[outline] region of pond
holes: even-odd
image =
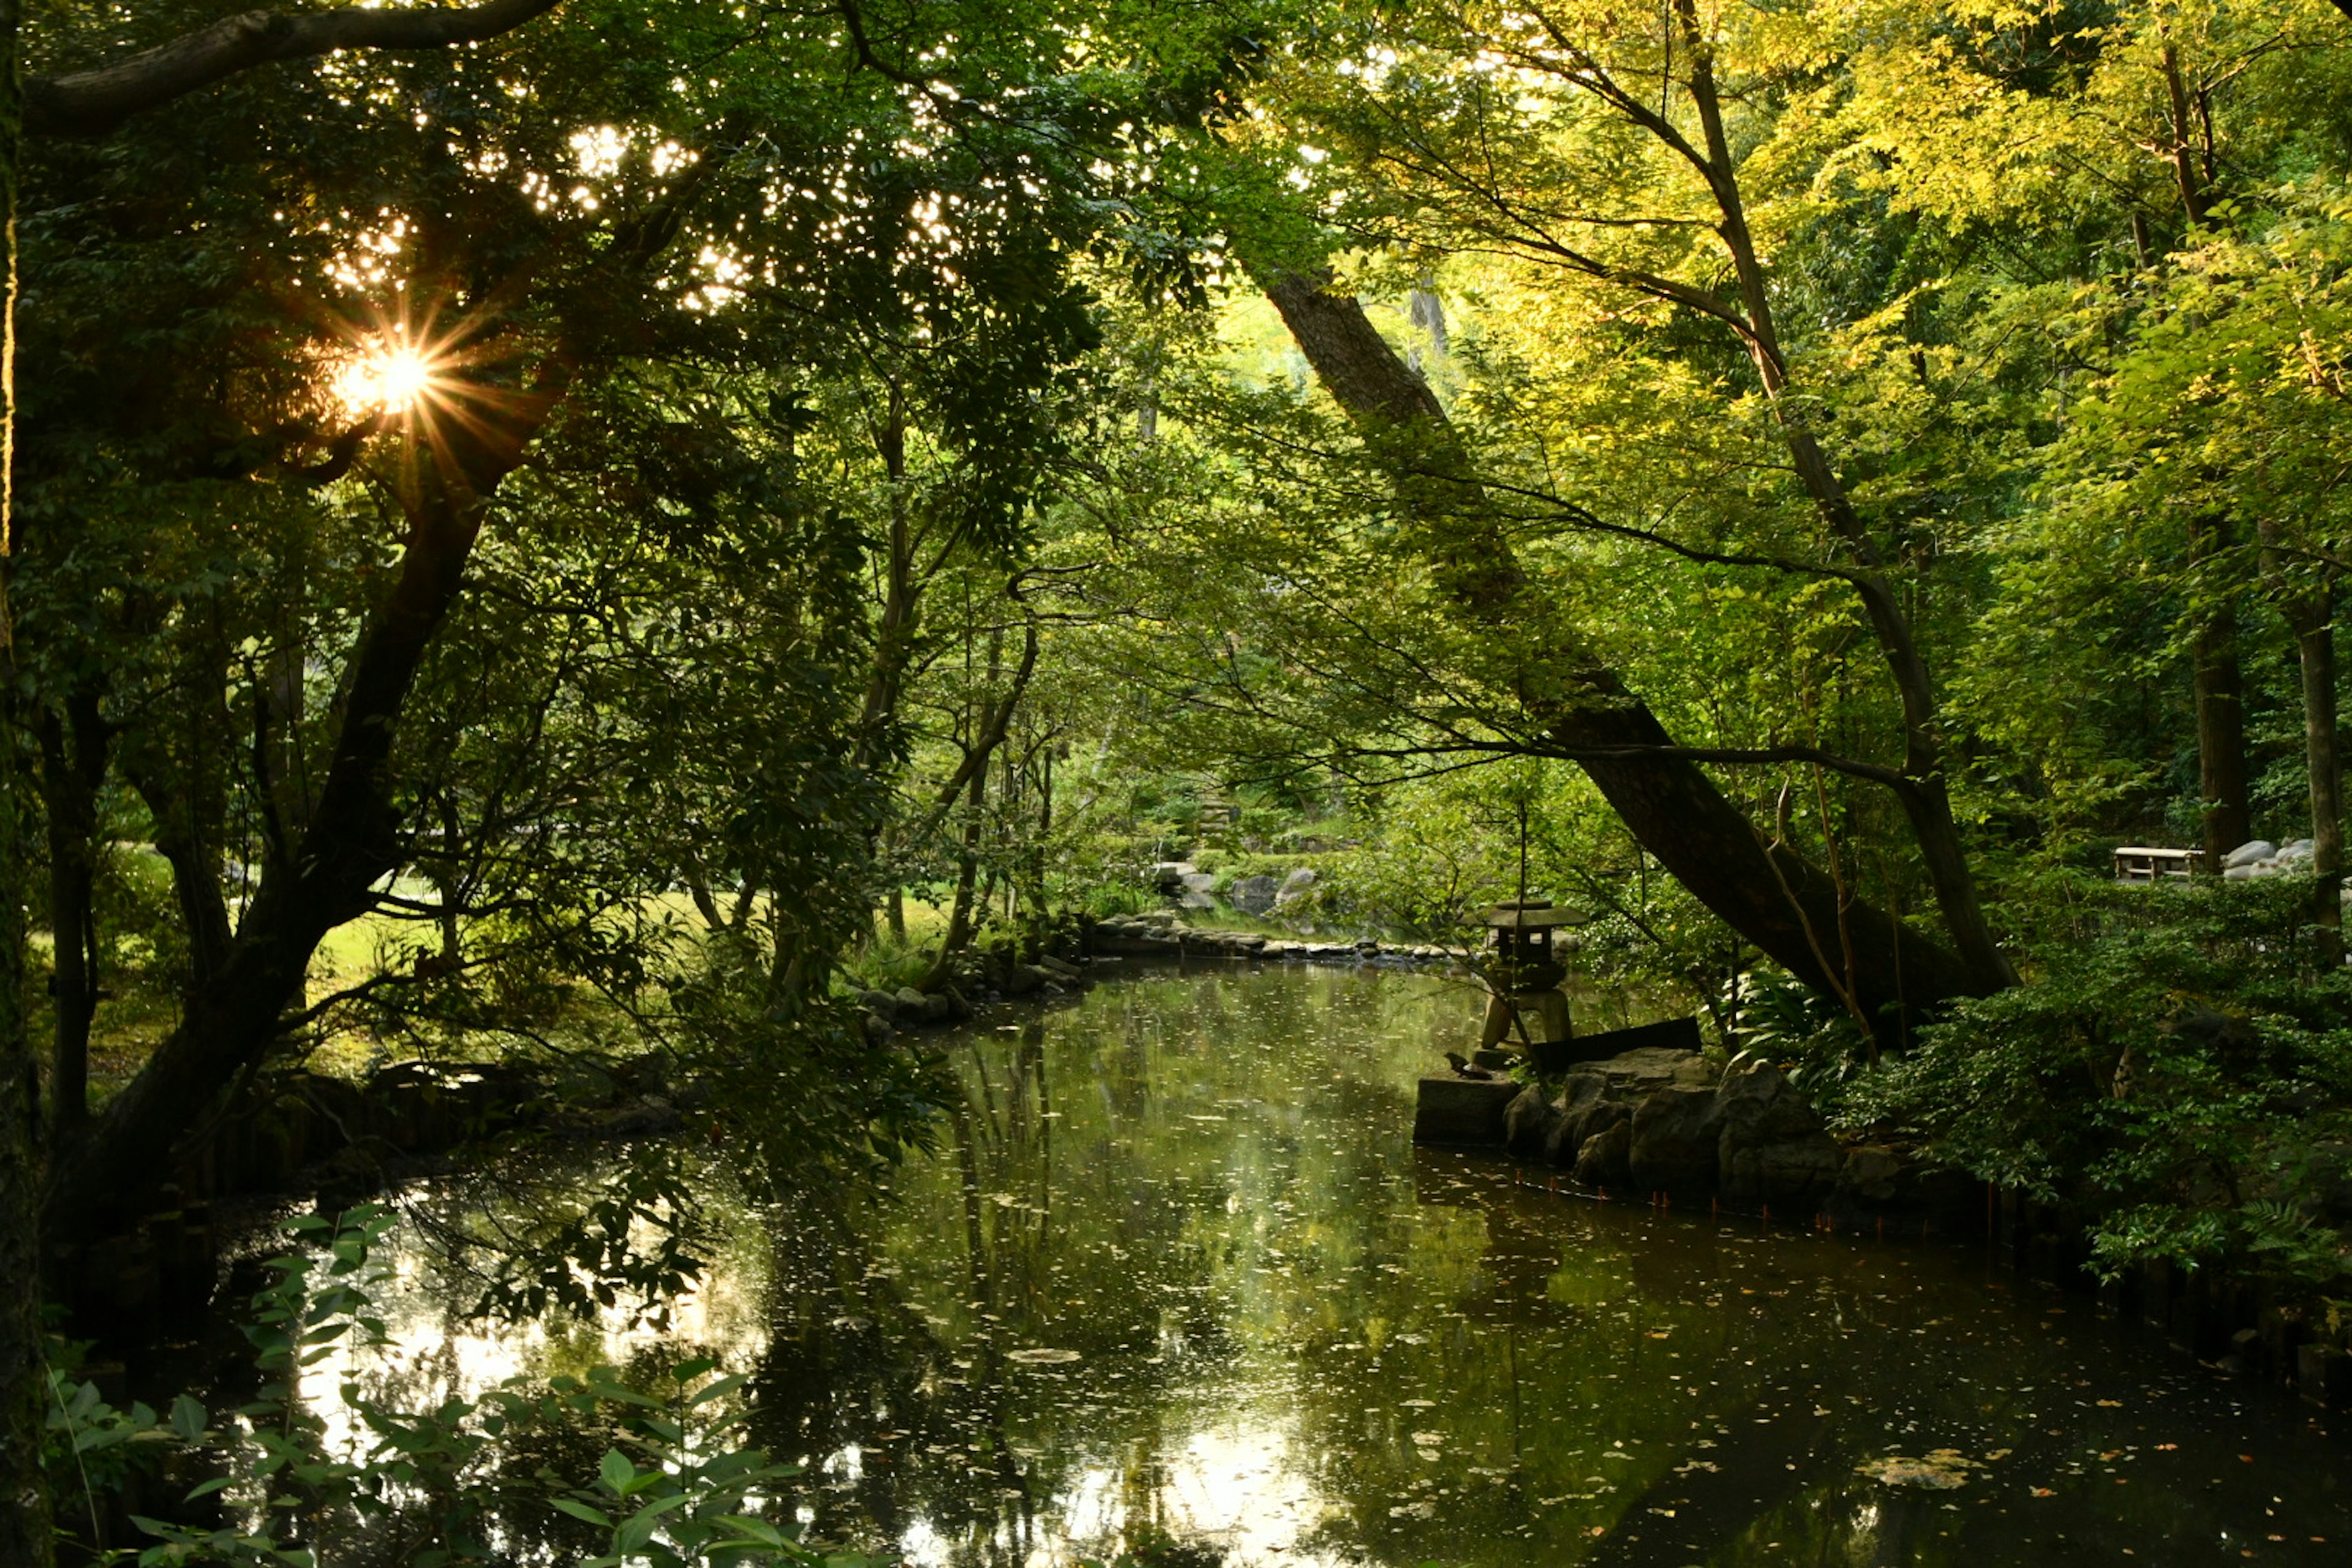
[[[1800,1234],[1568,1198],[1498,1160],[1415,1151],[1407,1141],[1414,1077],[1475,1034],[1480,999],[1456,983],[1409,973],[1214,966],[1105,983],[1071,1008],[977,1032],[955,1048],[964,1092],[935,1156],[909,1163],[888,1202],[852,1218],[750,1214],[671,1330],[481,1328],[457,1311],[465,1297],[405,1231],[393,1331],[406,1351],[358,1369],[370,1383],[417,1391],[612,1360],[646,1366],[698,1349],[751,1375],[757,1440],[811,1471],[804,1514],[824,1536],[900,1551],[912,1564],[1065,1564],[1150,1537],[1194,1549],[1179,1560],[1277,1564],[2021,1564],[2352,1561],[2352,1445],[2283,1393],[2222,1380],[2073,1295],[2022,1281],[1967,1245]]]

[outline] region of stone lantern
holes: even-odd
[[[1568,972],[1554,952],[1555,933],[1564,927],[1584,923],[1589,917],[1578,910],[1554,907],[1545,900],[1524,900],[1494,907],[1486,915],[1492,956],[1489,967],[1492,987],[1481,1043],[1482,1051],[1496,1051],[1515,1034],[1529,1048],[1570,1038],[1570,1002],[1561,986]]]

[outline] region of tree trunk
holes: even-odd
[[[94,905],[99,794],[105,775],[109,739],[95,689],[79,686],[65,696],[65,714],[45,713],[40,728],[50,868],[50,921],[53,941],[52,1112],[59,1139],[69,1142],[88,1120],[88,1047],[98,1000],[97,935]]]
[[[53,1235],[125,1220],[171,1170],[170,1154],[195,1115],[277,1042],[283,1015],[300,999],[310,958],[324,934],[371,909],[373,885],[401,864],[402,841],[385,773],[402,711],[433,640],[457,596],[492,489],[519,460],[522,447],[545,416],[545,399],[533,409],[515,412],[499,431],[444,431],[435,469],[406,500],[411,527],[396,579],[366,624],[352,663],[330,765],[308,821],[289,829],[289,853],[268,867],[220,969],[194,986],[178,1026],[73,1149],[63,1150],[51,1173],[46,1215]]]
[[[959,874],[949,921],[939,956],[919,988],[931,991],[945,982],[951,972],[951,958],[967,944],[971,935],[988,772],[984,765],[971,772],[969,786],[968,815],[961,834]]]
[[[2252,837],[2242,704],[2242,678],[2238,651],[2238,619],[2233,601],[2226,594],[2201,620],[2194,637],[2192,679],[2199,756],[2203,841],[2208,872],[2219,873],[2223,857]],[[2227,551],[2231,543],[2224,521],[2209,518],[2191,523],[2191,560],[2208,567]],[[2205,574],[2218,581],[2227,581],[2227,563]]]
[[[2344,868],[2340,758],[2337,734],[2336,657],[2333,628],[2334,595],[2332,588],[2311,595],[2294,626],[2305,719],[2305,751],[2316,884],[2315,917],[2323,932],[2326,953],[2332,963],[2342,958],[2342,910],[2340,896]]]
[[[1981,990],[2014,984],[2017,977],[1985,918],[1949,800],[1933,680],[1901,600],[1885,575],[1882,554],[1810,426],[1787,395],[1789,370],[1777,334],[1766,271],[1749,229],[1712,71],[1711,46],[1701,33],[1693,0],[1676,0],[1690,50],[1691,92],[1704,132],[1710,182],[1722,221],[1718,232],[1733,262],[1748,321],[1749,350],[1801,483],[1831,536],[1843,545],[1853,562],[1847,579],[1858,594],[1905,714],[1903,772],[1913,783],[1900,796],[1948,933]]]
[[[12,1568],[47,1568],[53,1559],[50,1505],[40,1462],[46,1393],[39,1309],[39,1225],[45,1174],[38,1116],[37,1068],[25,1015],[26,873],[21,837],[26,785],[18,766],[16,655],[8,595],[16,535],[13,494],[17,269],[16,209],[22,140],[18,69],[21,13],[18,0],[0,0],[0,246],[5,246],[5,290],[0,292],[0,1563]]]
[[[2336,590],[2332,569],[2310,584],[2294,584],[2285,574],[2277,546],[2280,528],[2268,519],[2260,525],[2263,576],[2296,642],[2305,721],[2305,748],[2315,885],[2313,914],[2324,959],[2330,964],[2340,963],[2344,954],[2342,934],[2343,839],[2340,755],[2337,731],[2336,666],[2333,626]]]
[[[1833,994],[1842,987],[1816,956],[1839,945],[1840,900],[1833,881],[1788,847],[1770,845],[1696,762],[1656,754],[1678,743],[1614,671],[1590,657],[1552,647],[1545,658],[1571,698],[1531,691],[1529,708],[1541,715],[1549,748],[1577,761],[1644,848],[1718,918],[1809,986]],[[1399,475],[1400,498],[1441,581],[1465,613],[1483,622],[1507,624],[1525,584],[1504,535],[1482,520],[1473,464],[1428,389],[1405,369],[1353,299],[1328,293],[1316,279],[1287,273],[1266,290],[1318,376]],[[1858,900],[1844,910],[1856,957],[1853,992],[1866,1011],[1993,989],[1957,954]]]

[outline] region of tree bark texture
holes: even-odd
[[[2199,756],[2203,841],[2208,871],[2219,873],[2224,856],[2252,838],[2236,606],[2225,596],[2198,624],[2192,647],[2192,682]],[[2213,518],[2192,523],[2191,557],[2207,562],[2225,552],[2229,544],[2225,523]]]
[[[33,79],[23,85],[23,132],[35,136],[101,136],[134,115],[259,66],[352,49],[425,50],[487,39],[509,31],[553,8],[561,0],[487,0],[472,7],[352,7],[316,13],[246,12],[108,66],[58,77]]]
[[[95,858],[97,851],[99,795],[107,766],[108,736],[97,690],[85,685],[68,693],[62,713],[45,714],[40,729],[50,863],[50,925],[54,940],[51,1110],[60,1138],[70,1138],[88,1117],[88,1052],[99,994],[95,907]]]
[[[0,245],[5,245],[5,289],[0,290],[0,1564],[9,1568],[47,1568],[53,1560],[52,1514],[39,1458],[47,1388],[39,1310],[41,1203],[46,1173],[40,1123],[37,1067],[25,1016],[26,868],[22,849],[26,784],[18,769],[16,655],[8,595],[15,542],[13,481],[18,182],[22,142],[18,69],[21,15],[20,0],[0,0]]]
[[[2325,932],[2331,956],[2340,958],[2344,847],[2336,700],[2336,665],[2333,623],[2335,595],[2331,588],[2310,595],[2294,608],[2291,622],[2296,637],[2305,723],[2305,752],[2316,885],[2315,916]]]
[[[1556,650],[1576,698],[1546,702],[1540,710],[1549,748],[1578,762],[1643,847],[1717,917],[1810,986],[1832,994],[1848,990],[1866,1011],[1990,989],[1959,956],[1867,904],[1851,900],[1843,910],[1854,953],[1851,977],[1830,973],[1821,956],[1840,948],[1841,896],[1832,880],[1784,844],[1768,842],[1697,763],[1654,753],[1677,742],[1612,668],[1571,650]],[[1332,395],[1375,446],[1410,437],[1415,459],[1398,487],[1446,586],[1465,612],[1482,620],[1504,623],[1525,582],[1505,538],[1479,520],[1477,488],[1470,459],[1429,390],[1406,369],[1352,299],[1328,292],[1315,278],[1286,273],[1267,289],[1301,350]]]

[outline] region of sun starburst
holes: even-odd
[[[336,400],[354,415],[401,415],[411,411],[439,390],[442,366],[438,354],[402,335],[389,334],[364,345],[337,369],[332,388]]]

